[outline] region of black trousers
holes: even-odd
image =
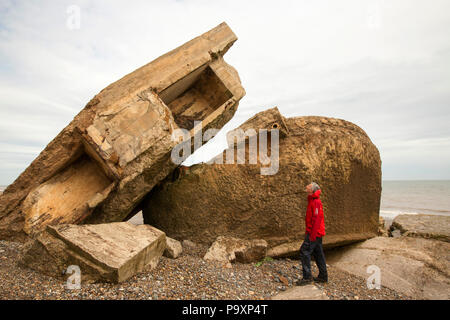
[[[315,242],[311,242],[307,233],[305,239],[300,249],[300,257],[302,265],[303,275],[303,279],[312,279],[311,268],[311,255],[313,256],[316,262],[319,272],[318,277],[322,279],[328,280],[328,276],[327,271],[325,258],[322,245],[322,237],[317,237]]]

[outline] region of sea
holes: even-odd
[[[383,218],[391,219],[400,214],[423,214],[446,215],[450,215],[450,180],[436,180],[434,181],[429,180],[425,181],[382,181],[382,190],[380,214]]]
[[[400,214],[421,214],[450,215],[450,180],[428,180],[424,181],[382,181],[382,190],[380,215],[386,219],[391,220]],[[0,191],[4,190],[7,186],[0,186]]]

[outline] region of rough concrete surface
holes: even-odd
[[[373,272],[368,273],[368,266],[375,266],[379,268],[380,272],[381,285],[416,299],[439,299],[448,300],[450,296],[450,243],[440,241],[407,237],[396,238],[388,237],[377,237],[358,244],[333,250],[326,254],[327,263],[350,273],[367,279]]]
[[[21,266],[28,267],[50,276],[67,278],[64,273],[70,265],[74,265],[80,268],[82,280],[90,282],[110,282],[117,283],[122,282],[139,272],[145,269],[149,270],[155,268],[166,247],[165,233],[148,225],[135,226],[127,222],[116,223],[89,225],[69,225],[49,226],[26,245],[20,262]]]
[[[396,216],[390,227],[391,234],[397,231],[403,236],[418,237],[433,239],[450,242],[450,216],[438,215],[414,214],[403,214]]]
[[[261,175],[261,163],[249,164],[248,149],[250,138],[246,138],[245,163],[217,164],[204,163],[178,169],[169,177],[152,190],[144,202],[143,209],[144,221],[163,230],[171,237],[210,244],[220,235],[249,239],[265,239],[271,247],[301,240],[304,234],[304,221],[307,204],[307,196],[303,188],[312,181],[316,181],[322,188],[322,201],[324,206],[326,234],[324,239],[328,246],[341,245],[377,236],[378,229],[381,187],[381,162],[379,152],[364,131],[352,123],[338,119],[310,116],[306,117],[284,118],[276,107],[259,113],[243,124],[240,128],[268,129],[271,133],[274,128],[279,129],[279,171],[273,175]],[[228,150],[235,150],[234,145],[215,158],[226,157]]]
[[[202,128],[202,133],[210,128],[220,129],[235,113],[239,101],[245,93],[236,70],[223,60],[223,56],[237,39],[225,22],[215,28],[188,42],[118,80],[101,91],[80,112],[67,127],[57,135],[31,164],[0,196],[0,239],[13,239],[24,240],[27,235],[33,235],[45,229],[47,225],[114,222],[126,220],[139,211],[138,205],[143,198],[156,184],[167,176],[178,164],[171,160],[171,152],[178,143],[171,135],[178,129],[185,129],[192,134]]]

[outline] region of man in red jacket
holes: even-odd
[[[308,203],[305,222],[306,228],[305,239],[300,249],[300,256],[303,272],[303,278],[297,282],[297,285],[303,285],[311,283],[313,280],[317,282],[328,282],[328,277],[325,258],[322,245],[322,238],[325,234],[325,228],[323,208],[320,198],[321,191],[319,185],[314,182],[305,187],[308,194]],[[318,277],[313,279],[311,272],[311,255],[313,255],[319,270]]]

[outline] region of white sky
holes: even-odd
[[[242,100],[235,116],[216,137],[187,160],[186,164],[209,160],[226,146],[225,132],[237,126],[255,113],[277,105],[284,116],[320,115],[345,119],[355,123],[365,130],[380,150],[383,163],[383,179],[450,179],[450,1],[377,0],[303,1],[110,1],[0,1],[0,186],[12,183],[40,152],[72,119],[96,93],[117,79],[226,20],[239,39],[224,58],[238,70],[247,94]],[[80,28],[72,30],[66,26],[69,16],[67,10],[72,4],[80,7]]]

